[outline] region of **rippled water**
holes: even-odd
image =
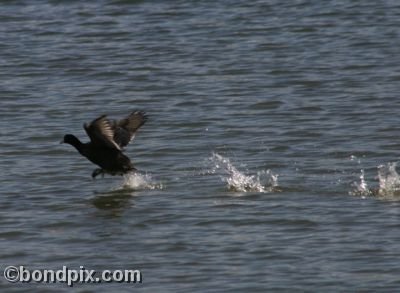
[[[0,229],[2,270],[6,265],[23,265],[29,268],[60,269],[64,265],[77,270],[81,264],[89,269],[141,269],[143,284],[75,284],[76,292],[184,292],[371,291],[393,292],[400,287],[399,178],[396,168],[400,146],[399,138],[400,78],[399,47],[400,7],[396,1],[146,1],[49,1],[4,1],[0,7],[0,129],[2,138],[0,142]],[[73,133],[83,141],[88,140],[81,125],[104,113],[118,119],[134,109],[145,109],[150,117],[126,151],[141,173],[135,176],[90,179],[94,165],[84,159],[70,146],[58,144],[65,133]],[[1,291],[41,292],[68,291],[66,284],[11,284],[0,278]]]

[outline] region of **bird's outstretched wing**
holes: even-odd
[[[113,132],[114,130],[113,136],[113,140],[121,149],[127,145],[132,141],[135,136],[136,131],[147,121],[148,117],[144,111],[134,111],[123,119],[118,121],[114,121],[112,126]]]
[[[121,150],[121,148],[118,143],[114,140],[115,130],[112,122],[107,119],[106,115],[103,115],[92,121],[90,124],[84,124],[84,128],[90,139],[92,144],[99,147],[106,147]]]

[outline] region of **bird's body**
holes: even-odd
[[[128,157],[122,152],[123,148],[133,139],[138,128],[146,122],[147,117],[143,111],[136,111],[131,113],[128,117],[119,121],[109,121],[104,114],[89,124],[85,124],[84,128],[90,138],[90,142],[83,143],[73,135],[69,134],[65,135],[62,142],[70,144],[76,148],[81,155],[85,157],[90,161],[100,167],[100,169],[95,169],[92,174],[93,179],[100,174],[121,175],[136,170]]]

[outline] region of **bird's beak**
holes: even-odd
[[[64,143],[64,140],[62,140],[58,143],[60,144]]]

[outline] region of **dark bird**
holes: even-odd
[[[87,143],[82,143],[78,138],[71,134],[65,135],[61,143],[66,143],[75,147],[81,155],[85,157],[90,161],[100,167],[91,172],[94,179],[98,174],[122,175],[136,170],[128,157],[122,153],[123,149],[135,136],[136,132],[147,120],[148,116],[142,111],[134,111],[124,119],[120,120],[109,120],[105,114],[94,120],[89,124],[83,126],[91,141]]]

